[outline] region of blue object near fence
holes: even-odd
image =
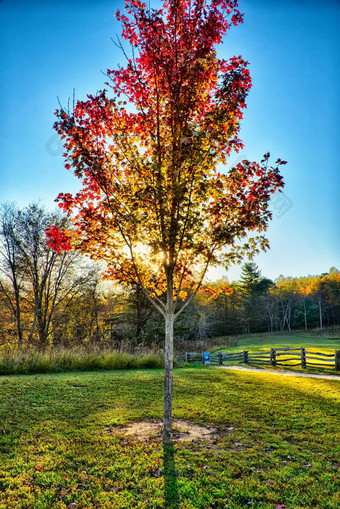
[[[210,365],[210,353],[206,352],[204,352],[203,357],[204,365]]]

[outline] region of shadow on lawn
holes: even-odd
[[[171,443],[167,445],[163,445],[163,454],[164,476],[164,509],[175,509],[180,507],[179,502],[179,497],[177,483],[177,477],[175,463],[174,447]]]

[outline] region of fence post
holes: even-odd
[[[272,366],[276,366],[276,350],[273,348],[271,348],[270,353],[270,361],[272,365]]]
[[[248,364],[249,360],[248,362],[248,351],[243,351],[243,362],[246,364]]]
[[[305,347],[301,347],[301,367],[305,369],[307,368],[306,352]]]
[[[218,355],[219,365],[222,365],[223,363],[223,356],[221,352],[219,352]]]
[[[340,350],[336,350],[335,353],[335,370],[340,371]]]
[[[186,352],[185,357],[186,355],[186,362],[189,363],[190,363],[190,356],[189,352]]]

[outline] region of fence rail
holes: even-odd
[[[246,350],[238,352],[219,352],[215,354],[193,352],[189,352],[176,358],[178,363],[185,362],[200,362],[204,364],[215,364],[222,365],[225,363],[242,363],[252,365],[289,366],[287,367],[301,366],[302,368],[333,369],[340,372],[340,350],[335,350],[334,354],[326,354],[319,352],[313,352],[307,351],[305,347],[293,348],[273,348],[266,352],[251,352]]]

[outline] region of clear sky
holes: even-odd
[[[339,169],[340,131],[339,126],[340,110],[339,91],[340,73],[340,0],[325,0],[318,2],[311,0],[239,0],[240,9],[245,15],[245,23],[231,30],[219,48],[219,56],[226,57],[241,54],[250,64],[253,86],[248,97],[241,133],[245,147],[240,157],[258,161],[267,150],[275,159],[279,157],[289,162],[282,170],[286,184],[283,197],[274,199],[272,205],[273,217],[268,234],[272,250],[255,258],[264,276],[275,278],[280,274],[293,276],[326,273],[332,265],[340,269],[340,176]],[[0,0],[0,37],[1,59],[0,94],[0,201],[16,201],[20,208],[38,200],[52,209],[58,192],[74,192],[77,188],[77,180],[64,167],[61,145],[53,130],[54,112],[58,106],[57,95],[64,106],[75,88],[76,98],[84,99],[87,94],[102,89],[106,80],[102,72],[125,61],[111,40],[121,30],[113,15],[117,8],[124,9],[122,0]],[[232,268],[227,274],[230,279],[238,278],[240,268]],[[210,273],[212,279],[223,274]]]

